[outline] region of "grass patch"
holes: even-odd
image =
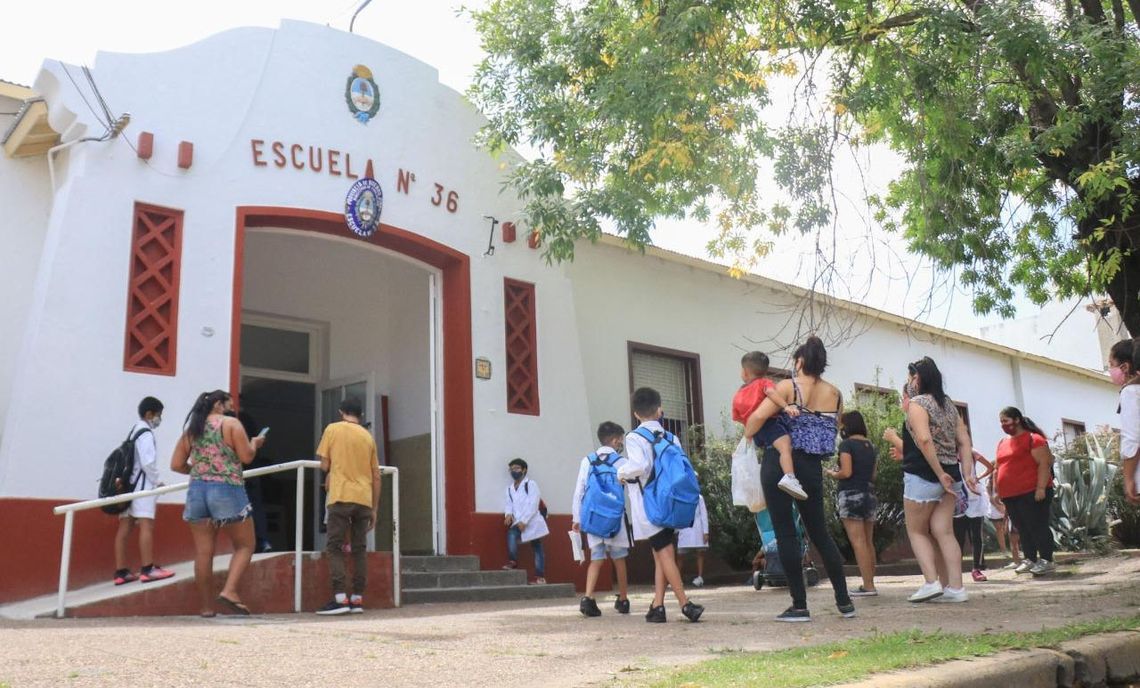
[[[804,688],[859,680],[875,673],[923,666],[958,659],[987,655],[1006,650],[1056,646],[1062,642],[1097,633],[1140,629],[1140,614],[1074,624],[1028,633],[986,633],[970,635],[912,630],[789,650],[728,655],[692,666],[656,680],[651,685],[658,687],[711,688],[764,685],[768,688]]]

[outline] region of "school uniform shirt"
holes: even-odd
[[[679,531],[677,548],[708,548],[705,538],[709,533],[709,520],[705,501],[702,494],[699,498],[698,506],[693,526]]]
[[[964,515],[970,518],[978,518],[989,517],[990,511],[993,507],[988,495],[988,485],[990,478],[988,477],[979,480],[977,484],[978,495],[966,488],[968,503],[966,511]],[[975,472],[975,477],[980,477],[987,469],[979,462],[975,460],[974,464]]]
[[[591,469],[590,457],[586,456],[581,461],[572,500],[572,517],[573,523],[581,524],[581,508],[585,495],[588,480]],[[624,516],[619,529],[614,536],[607,538],[587,533],[587,540],[589,548],[593,548],[600,544],[608,546],[629,547],[630,542]],[[602,446],[595,452],[600,459],[610,460],[610,455],[616,454],[615,450],[607,446]],[[619,458],[615,464],[615,468],[620,468],[626,459]]]
[[[1120,407],[1119,412],[1121,436],[1120,456],[1124,459],[1129,459],[1140,453],[1140,384],[1130,384],[1123,387],[1120,392]],[[1140,485],[1140,462],[1137,463],[1135,478]]]
[[[626,435],[625,444],[627,459],[618,470],[619,479],[627,481],[639,480],[644,481],[648,479],[653,469],[654,454],[652,444],[636,432],[632,432]],[[626,486],[629,500],[629,513],[635,540],[645,540],[664,529],[660,526],[652,524],[646,516],[642,494],[641,485],[632,482]],[[638,429],[644,428],[653,433],[665,431],[658,421],[642,422]],[[674,435],[674,443],[680,447],[680,442]]]
[[[144,420],[140,419],[132,427],[131,436],[138,435],[134,445],[135,458],[131,479],[135,486],[135,492],[157,488],[160,480],[157,462],[157,447],[154,433],[149,424]]]
[[[525,524],[521,531],[521,541],[525,543],[546,536],[549,532],[548,526],[545,520],[539,512],[539,506],[541,495],[537,482],[525,477],[516,487],[513,480],[507,487],[504,509],[504,515],[513,516],[514,524]]]

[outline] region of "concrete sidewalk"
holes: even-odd
[[[594,620],[580,617],[576,604],[501,603],[422,605],[329,619],[308,615],[276,615],[206,620],[194,618],[17,621],[0,623],[0,685],[23,686],[376,686],[581,686],[646,683],[673,667],[709,659],[725,651],[785,649],[911,628],[971,633],[1006,630],[1032,630],[1136,612],[1140,609],[1140,559],[1112,556],[1064,566],[1058,576],[1035,580],[1008,571],[994,572],[988,583],[966,583],[972,599],[965,605],[936,604],[910,605],[904,599],[921,582],[914,576],[881,578],[881,597],[857,600],[859,618],[843,620],[835,609],[829,585],[823,584],[809,592],[814,623],[784,625],[771,620],[790,603],[785,589],[752,590],[744,586],[697,590],[692,597],[709,609],[700,624],[685,623],[673,601],[667,602],[670,623],[650,626],[641,618],[650,601],[647,589],[633,596],[634,615],[618,616],[609,600],[600,601],[604,615]]]

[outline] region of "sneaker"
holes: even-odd
[[[788,608],[774,619],[779,622],[810,622],[811,618],[809,610],[805,609],[798,609],[793,606]]]
[[[1050,574],[1056,572],[1056,564],[1052,561],[1041,559],[1036,562],[1029,570],[1029,573],[1036,577]]]
[[[984,582],[988,580],[985,574],[979,569],[974,569],[971,574],[974,582]]]
[[[856,618],[856,609],[852,602],[849,602],[845,604],[837,604],[837,609],[843,618]]]
[[[517,561],[509,561],[504,565],[502,566],[502,570],[512,570],[517,569]]]
[[[645,618],[648,623],[666,623],[666,611],[664,605],[656,607],[651,607]]]
[[[1014,573],[1020,575],[1028,572],[1036,565],[1036,561],[1032,561],[1025,559],[1014,569]]]
[[[120,571],[118,571],[114,574],[113,583],[117,586],[138,580],[138,576],[127,570]]]
[[[618,613],[628,615],[630,612],[630,603],[628,599],[620,599],[620,598],[615,601],[614,608]]]
[[[968,601],[969,597],[964,587],[956,589],[947,587],[942,589],[942,595],[936,601],[940,603],[963,603]]]
[[[582,597],[580,601],[579,610],[582,615],[588,617],[596,617],[601,616],[601,612],[597,605],[596,601],[592,598],[588,597]]]
[[[155,565],[150,568],[142,571],[138,579],[143,583],[152,582],[169,578],[175,575],[174,571],[166,570],[159,566]]]
[[[690,601],[685,604],[682,608],[682,614],[691,622],[697,623],[704,611],[706,609],[701,605],[696,604]]]
[[[944,594],[944,590],[939,582],[935,581],[930,583],[925,583],[914,593],[908,597],[908,601],[914,603],[922,603],[936,598]]]
[[[545,585],[546,581],[544,577],[539,576],[534,579],[533,584],[538,585]]]
[[[807,500],[807,495],[797,478],[791,474],[785,474],[776,487],[798,500]]]
[[[349,598],[349,603],[350,613],[355,614],[363,614],[364,610],[361,596],[353,596]]]
[[[704,582],[703,577],[697,576],[691,582],[693,587],[699,588],[704,586]]]
[[[1020,562],[1009,561],[1006,565],[1001,567],[1001,571],[1002,570],[1016,569],[1020,564]]]
[[[876,589],[867,589],[861,585],[856,589],[849,592],[851,597],[874,597],[879,595]]]
[[[314,613],[321,615],[341,615],[351,613],[351,609],[348,602],[339,602],[333,599]]]

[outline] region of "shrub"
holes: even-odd
[[[741,433],[740,426],[733,428],[725,422],[722,437],[708,435],[703,427],[697,425],[690,428],[693,449],[690,457],[699,478],[709,517],[710,535],[710,550],[734,569],[750,569],[753,555],[759,548],[759,536],[755,523],[754,515],[746,508],[733,505],[731,489],[731,456],[739,440]]]
[[[1103,429],[1085,435],[1068,446],[1058,445],[1053,447],[1055,496],[1052,506],[1050,525],[1057,545],[1063,549],[1071,551],[1103,550],[1109,546],[1109,489],[1121,468],[1109,458],[1119,454],[1118,441],[1113,431]]]

